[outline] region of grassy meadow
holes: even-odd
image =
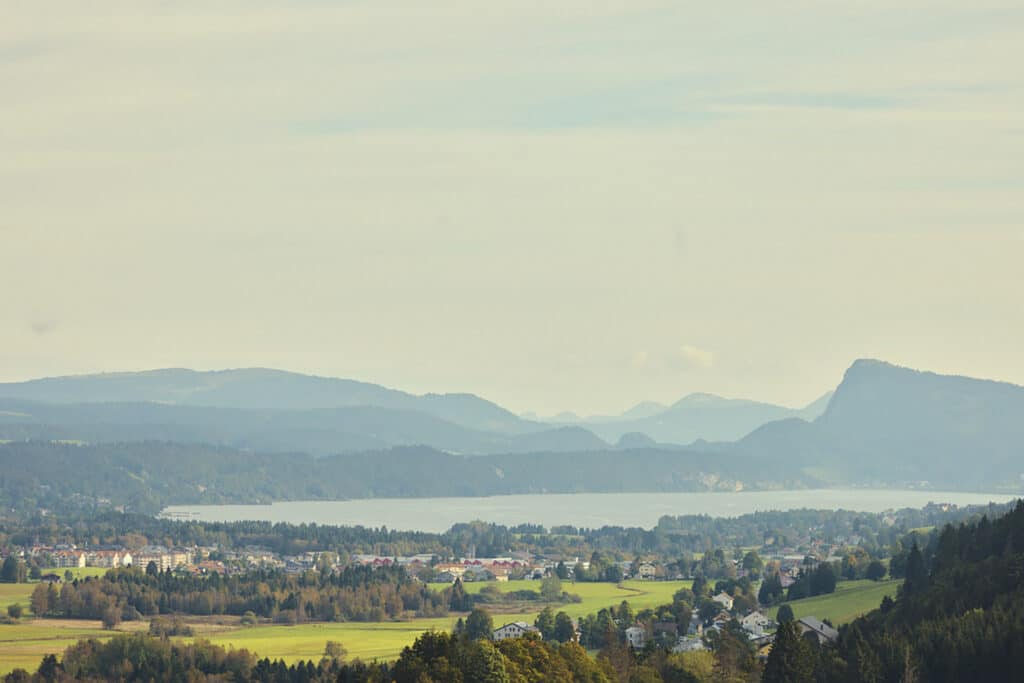
[[[0,583],[0,612],[5,615],[8,606],[15,603],[21,603],[24,608],[28,611],[29,605],[29,599],[35,586],[33,583],[17,584]]]
[[[897,589],[903,580],[892,580],[877,582],[865,580],[839,582],[835,593],[792,601],[787,603],[792,607],[795,617],[813,616],[822,619],[828,619],[837,626],[848,622],[878,607],[885,595],[895,598]],[[778,608],[773,608],[766,611],[767,615],[774,618]]]
[[[456,615],[448,617],[374,623],[366,622],[316,623],[291,626],[261,625],[249,627],[212,626],[203,629],[201,635],[217,645],[247,649],[259,655],[289,661],[321,658],[326,640],[340,641],[348,650],[350,658],[389,660],[397,658],[403,647],[412,643],[418,635],[429,629],[450,630],[457,619]],[[23,619],[21,624],[0,625],[0,676],[19,666],[33,671],[45,654],[61,652],[80,638],[108,638],[112,632],[103,630],[98,622],[52,619]],[[562,590],[581,596],[583,602],[566,604],[558,607],[576,618],[627,600],[636,611],[670,602],[675,591],[692,584],[688,581],[664,582],[627,581],[620,586],[608,583],[573,583],[565,581]],[[504,606],[495,604],[491,609],[496,625],[511,621],[523,620],[532,623],[541,609],[529,603],[519,603],[511,612],[499,613]],[[27,605],[34,584],[0,584],[0,605],[17,601]],[[498,583],[473,582],[465,584],[468,593],[477,593],[486,585],[494,585],[504,592],[528,589],[539,590],[540,582],[524,580]],[[145,622],[124,622],[120,631],[146,628]]]

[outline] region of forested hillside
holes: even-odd
[[[213,503],[255,503],[279,500],[333,500],[350,498],[468,496],[535,493],[732,490],[738,480],[750,486],[805,485],[813,481],[793,475],[783,466],[748,457],[730,457],[677,450],[635,450],[464,457],[421,447],[318,458],[302,454],[255,454],[223,448],[157,442],[87,445],[83,446],[45,442],[0,444],[0,503],[18,510],[91,508],[101,504],[124,505],[137,512],[156,512],[168,504]]]
[[[991,522],[986,516],[971,526],[945,526],[924,548],[913,547],[906,558],[905,582],[896,601],[884,601],[880,608],[843,629],[836,649],[818,649],[799,641],[781,637],[776,642],[763,679],[768,682],[835,681],[925,681],[939,683],[966,681],[1018,681],[1024,656],[1024,503],[1020,502],[1011,512]]]

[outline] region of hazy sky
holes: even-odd
[[[642,399],[669,401],[698,390],[799,405],[833,387],[854,357],[873,356],[916,367],[1024,382],[1024,6],[1019,2],[615,2],[387,2],[41,2],[8,0],[0,18],[0,379],[167,366],[214,368],[260,365],[369,380],[413,391],[475,391],[516,410],[618,411]]]

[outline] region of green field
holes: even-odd
[[[401,622],[363,623],[322,623],[293,626],[263,626],[220,632],[210,636],[210,641],[222,645],[248,649],[260,655],[292,661],[300,659],[316,659],[322,656],[325,640],[336,640],[346,647],[351,658],[390,660],[397,657],[403,647],[412,643],[418,635],[429,629],[450,630],[458,617],[453,616],[433,619],[419,619]],[[664,582],[626,581],[621,587],[608,583],[563,583],[563,591],[581,596],[581,603],[570,603],[557,607],[573,616],[581,616],[627,600],[635,611],[668,603],[677,590],[691,585],[690,581]],[[486,585],[494,585],[504,592],[528,589],[539,590],[540,581],[523,580],[497,583],[475,582],[465,584],[468,593],[477,593]],[[532,623],[540,610],[535,606],[508,613],[497,613],[504,607],[499,604],[491,607],[495,624],[522,620]],[[437,584],[438,591],[445,588],[447,584]]]
[[[877,608],[885,595],[895,598],[897,589],[903,580],[892,580],[877,582],[866,580],[839,582],[835,593],[792,601],[788,604],[792,607],[795,617],[813,616],[822,619],[828,619],[836,626],[848,622],[865,613]],[[773,608],[766,611],[767,615],[774,618],[778,608]]]
[[[34,671],[44,656],[53,653],[60,654],[69,646],[83,638],[107,638],[111,635],[109,631],[104,631],[98,622],[62,620],[45,620],[23,619],[21,623],[11,625],[7,624],[0,624],[0,676],[16,668]]]
[[[29,599],[36,584],[14,584],[0,583],[0,611],[6,616],[6,608],[11,604],[20,602],[27,611],[29,606]]]
[[[83,579],[89,577],[103,577],[110,569],[101,567],[84,567],[82,568],[72,568],[70,569],[75,579]],[[65,568],[51,568],[42,570],[43,575],[51,573],[56,574],[64,580],[65,572],[69,570]]]
[[[418,635],[429,629],[450,630],[458,616],[375,623],[358,622],[305,624],[294,626],[259,626],[243,628],[229,628],[204,634],[211,642],[228,647],[245,648],[259,655],[289,661],[321,658],[326,640],[340,641],[347,649],[351,658],[389,660],[397,658],[403,647],[412,643]],[[45,654],[61,652],[81,637],[109,637],[111,632],[102,630],[98,623],[67,620],[25,620],[22,624],[0,627],[0,675],[18,667],[34,669]],[[583,602],[566,604],[558,607],[573,616],[581,616],[627,600],[636,611],[668,603],[678,589],[692,585],[690,581],[668,582],[626,581],[620,587],[609,583],[563,583],[563,590],[580,596]],[[505,605],[492,606],[496,625],[511,621],[523,620],[532,623],[539,611],[537,606],[526,603],[527,607],[508,613],[498,613]],[[0,605],[10,595],[8,602],[20,601],[27,606],[33,584],[0,585]],[[539,589],[540,581],[512,581],[505,583],[491,583],[503,591]],[[477,593],[488,583],[465,583],[468,592]],[[121,628],[145,628],[144,623],[123,623]],[[447,586],[439,583],[437,590]]]
[[[566,611],[570,616],[577,617],[596,612],[600,609],[627,600],[635,611],[670,603],[675,592],[683,588],[690,588],[693,581],[646,581],[630,580],[618,585],[610,583],[575,583],[564,581],[561,588],[564,592],[582,597],[581,603],[568,603],[556,607],[556,611]],[[505,582],[472,582],[463,584],[467,593],[473,594],[478,593],[487,585],[496,586],[503,592],[526,590],[539,591],[541,581],[531,580],[517,580]],[[528,606],[525,611],[534,615],[541,610],[526,602]],[[503,611],[500,603],[487,608],[493,612]],[[439,590],[446,588],[448,584],[433,584]]]

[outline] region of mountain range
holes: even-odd
[[[645,402],[616,418],[555,421],[527,420],[487,400],[468,393],[416,395],[366,382],[314,376],[260,368],[202,372],[183,369],[59,377],[0,384],[0,438],[9,440],[48,439],[89,442],[159,440],[212,444],[259,451],[299,451],[323,455],[419,444],[458,454],[593,451],[607,449],[627,435],[626,444],[681,445],[698,440],[728,440],[740,438],[765,422],[795,415],[812,417],[815,404],[801,411],[756,402],[726,399],[708,394],[691,394],[669,408]]]
[[[574,463],[615,463],[617,453],[637,453],[657,451],[661,460],[700,454],[703,469],[692,480],[711,480],[743,461],[750,478],[733,477],[743,486],[776,485],[779,478],[796,485],[886,485],[1017,491],[1024,488],[1024,387],[1001,382],[923,372],[864,358],[853,363],[835,390],[802,409],[693,393],[668,407],[646,402],[618,416],[528,420],[473,394],[412,394],[367,383],[262,369],[203,372],[176,369],[43,379],[0,385],[0,440],[87,443],[169,442],[199,444],[265,454],[289,452],[322,456],[373,452],[379,455],[397,447],[421,446],[452,455],[538,455],[543,461],[571,454]],[[771,467],[786,474],[773,479]],[[751,462],[766,462],[766,467],[748,467]]]
[[[654,402],[642,402],[618,416],[595,416],[580,418],[570,414],[562,414],[544,421],[552,424],[573,425],[587,428],[606,441],[614,442],[628,434],[640,433],[659,443],[688,444],[698,440],[715,441],[727,441],[739,439],[765,423],[793,417],[811,421],[823,413],[831,396],[830,391],[804,408],[795,409],[773,404],[741,399],[730,399],[706,393],[691,393],[668,407]]]

